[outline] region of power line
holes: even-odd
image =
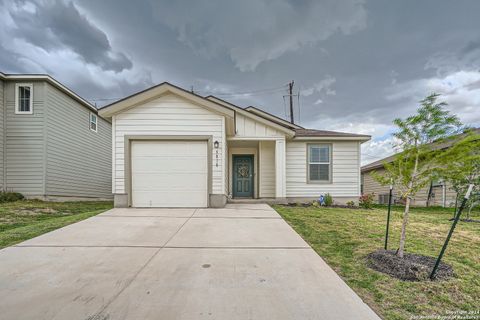
[[[280,86],[255,90],[241,92],[219,93],[214,92],[210,91],[195,91],[194,94],[211,95],[225,97],[232,96],[249,95],[272,94],[285,90],[287,84],[283,84],[285,85]],[[104,101],[119,100],[125,97],[113,97],[111,98],[89,98],[86,100],[93,101]],[[191,92],[193,92],[193,86],[191,86]]]
[[[285,85],[287,84],[279,86],[270,88],[266,88],[257,90],[253,90],[240,92],[218,93],[210,91],[199,91],[200,93],[205,94],[211,94],[217,96],[228,96],[247,95],[251,95],[267,93],[274,93],[276,92],[283,91],[287,85]]]

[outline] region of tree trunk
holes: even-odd
[[[402,226],[401,233],[399,248],[397,254],[398,257],[403,258],[404,254],[404,250],[406,237],[406,228],[408,224],[409,210],[410,205],[411,201],[411,195],[418,168],[419,156],[417,151],[414,168],[409,181],[408,186],[408,191],[406,194],[406,203],[404,211]],[[415,147],[417,147],[417,143],[415,143]]]
[[[403,220],[402,224],[400,241],[399,248],[397,254],[398,257],[403,258],[404,254],[404,250],[406,237],[406,228],[408,223],[409,211],[410,204],[411,200],[412,199],[408,196],[406,200],[406,203],[404,211]]]

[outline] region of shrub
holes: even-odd
[[[24,199],[24,197],[21,193],[15,192],[4,191],[0,191],[0,203],[11,202],[12,202]]]
[[[359,197],[359,206],[366,209],[370,209],[373,207],[374,201],[374,194],[372,193],[370,194],[364,194]]]
[[[346,205],[349,207],[354,207],[355,206],[355,202],[353,201],[350,201],[346,202]]]
[[[325,206],[331,206],[333,204],[333,200],[332,196],[328,193],[326,195],[325,193],[324,200]]]

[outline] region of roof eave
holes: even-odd
[[[6,74],[0,73],[0,77],[5,80],[23,80],[21,81],[30,80],[36,81],[40,80],[45,81],[49,83],[75,100],[96,113],[99,112],[97,108],[89,102],[61,83],[52,77],[48,75],[42,74]]]
[[[295,140],[309,140],[307,141],[314,140],[320,140],[324,141],[328,140],[355,141],[367,142],[372,138],[369,136],[296,136],[292,139]]]
[[[228,102],[214,96],[207,96],[206,99],[207,99],[226,106],[230,106],[237,112],[243,115],[260,122],[275,128],[283,132],[289,136],[289,137],[293,137],[295,135],[295,131],[279,124],[271,120],[267,119],[264,118],[254,113],[252,113],[246,110]]]
[[[234,110],[198,95],[166,82],[161,83],[161,84],[148,88],[110,104],[98,110],[101,116],[110,117],[126,109],[128,109],[144,102],[155,98],[169,92],[180,96],[186,98],[186,99],[199,104],[217,113],[233,118],[234,116]]]

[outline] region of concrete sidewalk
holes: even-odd
[[[265,204],[232,204],[223,209],[115,209],[0,251],[0,314],[3,319],[263,319],[380,319],[290,227],[275,211]]]

